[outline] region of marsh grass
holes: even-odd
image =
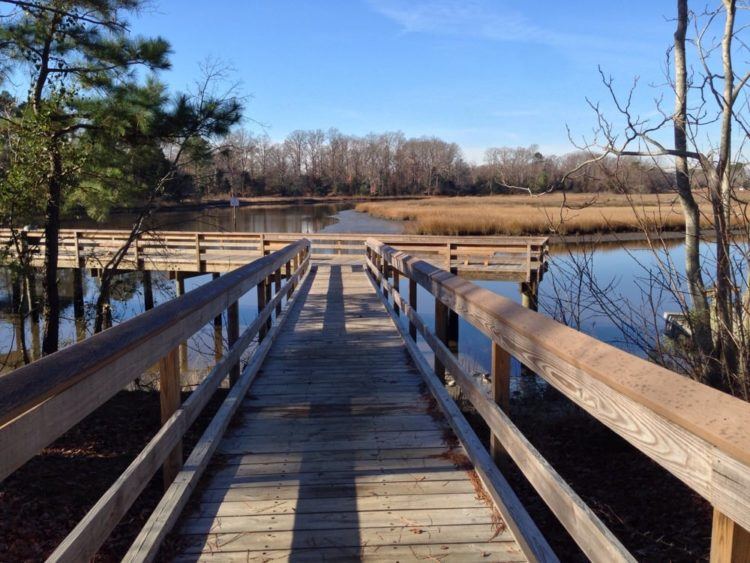
[[[583,234],[621,232],[643,230],[680,230],[685,226],[679,200],[672,194],[627,195],[619,194],[570,194],[564,199],[562,194],[548,194],[543,196],[510,195],[492,196],[438,197],[417,200],[365,202],[357,204],[356,210],[381,218],[408,222],[407,231],[417,234],[448,235],[522,235],[555,233],[562,234]],[[747,222],[746,202],[750,201],[750,196],[743,195],[735,207],[742,222]],[[710,227],[710,207],[706,199],[700,195],[703,227]]]

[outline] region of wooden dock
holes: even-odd
[[[750,553],[750,404],[593,339],[456,275],[377,239],[366,240],[360,264],[312,263],[311,242],[303,238],[245,264],[192,291],[66,349],[0,377],[0,480],[8,476],[156,363],[159,367],[162,426],[156,435],[51,554],[49,561],[90,561],[160,468],[166,491],[124,557],[124,561],[194,560],[557,561],[555,554],[500,470],[513,463],[586,557],[595,562],[632,562],[636,559],[518,429],[509,415],[512,357],[712,504],[711,561],[717,563],[748,561]],[[180,344],[224,313],[227,345],[206,378],[180,404]],[[453,352],[451,325],[459,317],[486,336],[493,352],[489,387],[469,374]],[[181,440],[221,384],[227,382],[228,394],[190,453],[183,456]],[[489,444],[481,441],[445,387],[448,373],[490,431]],[[237,301],[252,290],[258,302],[258,315],[241,328]]]
[[[468,457],[428,393],[385,309],[380,304],[361,266],[317,266],[280,336],[273,345],[250,394],[243,401],[233,425],[217,449],[221,457],[210,467],[197,504],[179,528],[180,560],[305,560],[356,559],[403,560],[414,559],[520,561],[526,558],[492,506],[478,497],[481,490]]]
[[[282,248],[304,236],[311,242],[311,258],[316,262],[342,264],[362,264],[366,239],[380,236],[387,243],[431,261],[454,272],[490,279],[537,283],[545,272],[548,247],[548,237],[517,237],[509,236],[475,237],[466,236],[454,237],[394,234],[384,235],[337,233],[280,233],[145,231],[130,242],[130,232],[122,230],[99,230],[61,229],[59,243],[59,267],[64,268],[86,268],[95,272],[106,267],[127,243],[128,249],[119,259],[118,270],[160,271],[191,275],[205,273],[227,273],[252,260]],[[32,264],[41,267],[43,263],[44,235],[42,231],[16,232],[22,239],[18,246],[24,245],[34,250]],[[4,240],[9,251],[13,252],[17,245],[12,242],[11,230],[0,230],[0,241]]]

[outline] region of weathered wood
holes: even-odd
[[[256,261],[196,290],[54,354],[0,377],[0,448],[4,453],[0,458],[0,479],[6,476],[152,366],[170,350],[189,337],[258,282],[308,245],[307,241],[301,241],[274,255]]]
[[[448,340],[448,332],[449,310],[447,306],[442,302],[436,298],[435,303],[435,319],[434,323],[435,329],[435,336],[443,342],[447,344]],[[446,370],[444,365],[436,355],[434,362],[434,371],[438,378],[445,383],[445,376]]]
[[[404,533],[408,534],[408,546],[463,542],[468,543],[505,543],[512,542],[510,534],[506,531],[496,532],[495,526],[486,524],[436,527],[432,526],[423,526],[412,532],[405,526],[385,528],[365,528],[359,530],[358,538],[347,528],[327,530],[326,536],[329,541],[322,545],[333,545],[342,547],[379,546],[398,545],[403,542]],[[205,552],[217,554],[224,551],[233,552],[240,552],[303,548],[318,549],[321,544],[321,532],[317,530],[306,530],[269,534],[259,530],[254,532],[219,534],[212,533],[182,536],[181,548],[184,554]]]
[[[491,375],[492,397],[496,404],[498,404],[506,414],[509,414],[510,402],[511,356],[493,341],[491,355]],[[493,434],[491,442],[491,452],[496,462],[501,460],[505,452],[499,439]]]
[[[438,545],[400,545],[384,546],[380,545],[353,547],[315,547],[303,549],[298,548],[283,550],[266,550],[254,552],[241,551],[216,553],[206,552],[200,553],[197,559],[201,561],[213,562],[282,561],[288,561],[316,563],[320,561],[337,562],[363,561],[368,562],[386,562],[415,560],[424,561],[439,561],[443,563],[463,563],[474,560],[491,561],[495,563],[526,561],[523,555],[513,542],[475,542],[473,543],[442,543]],[[180,563],[195,563],[197,554],[191,554],[183,557],[177,557],[174,561]]]
[[[228,344],[230,348],[233,346],[239,337],[239,305],[238,301],[234,301],[227,309],[227,330]],[[240,377],[240,368],[239,361],[230,368],[230,375],[229,377],[230,385],[234,385]]]
[[[719,510],[745,528],[750,528],[750,435],[744,429],[750,426],[750,404],[634,356],[560,324],[498,295],[375,241],[369,241],[370,246],[387,256],[401,272],[415,280],[443,302],[578,405],[628,441],[708,500]]]
[[[300,291],[289,303],[287,313],[282,315],[256,350],[237,383],[233,387],[209,425],[204,432],[188,458],[185,469],[177,476],[174,483],[168,490],[131,546],[123,561],[151,561],[156,557],[159,548],[165,537],[173,527],[207,466],[239,405],[256,377],[267,354],[288,317],[288,311],[295,306]],[[267,305],[265,313],[270,317],[276,303],[272,300]],[[257,318],[257,330],[263,325],[263,315]],[[283,295],[280,291],[273,297],[280,302]],[[301,273],[298,269],[297,276]]]
[[[717,510],[714,510],[712,528],[710,559],[711,563],[746,563],[750,562],[750,533],[735,522]]]
[[[180,367],[177,349],[173,349],[159,362],[160,402],[161,425],[166,424],[179,407],[181,402]],[[182,446],[181,441],[172,449],[163,466],[163,480],[165,490],[169,487],[182,466]]]
[[[181,407],[176,411],[124,472],[58,547],[49,559],[57,561],[75,561],[86,560],[92,557],[147,484],[153,474],[208,402],[214,392],[256,335],[260,327],[271,314],[277,302],[292,288],[287,284],[281,292],[247,328],[233,347],[229,349],[226,355],[211,371]],[[298,279],[300,270],[294,274],[293,279]]]
[[[519,431],[497,404],[489,399],[473,378],[463,368],[445,344],[430,332],[420,317],[406,305],[403,310],[414,322],[433,351],[449,368],[460,386],[464,396],[468,398],[486,422],[491,430],[511,456],[523,473],[584,552],[592,561],[635,561],[631,555],[598,518]],[[373,283],[386,283],[383,279],[377,280],[377,271],[371,270],[374,276]],[[415,346],[414,353],[419,355],[420,363],[427,364]]]
[[[416,311],[417,309],[418,291],[416,281],[409,279],[409,304],[412,309]],[[414,324],[409,320],[409,332],[412,339],[416,341],[417,337],[417,330]]]
[[[422,544],[447,543],[454,534],[462,536],[465,543],[477,543],[470,526],[483,522],[489,533],[482,543],[507,543],[516,558],[523,558],[511,536],[499,534],[492,524],[496,519],[490,508],[475,496],[469,473],[471,466],[461,447],[452,446],[451,434],[421,391],[419,374],[405,362],[405,350],[363,273],[345,267],[317,267],[309,289],[267,357],[262,373],[239,408],[241,414],[218,448],[224,456],[201,486],[203,509],[189,517],[180,533],[188,553],[198,534],[222,533],[214,552],[250,549],[247,557],[269,553],[271,548],[292,549],[296,557],[303,552],[308,532],[316,532],[316,545],[345,545],[350,541],[363,550],[370,544],[369,531],[376,529],[384,548],[402,543],[415,544],[410,536],[420,536]],[[239,544],[223,542],[223,525],[246,536]],[[412,497],[423,512],[389,514],[387,510],[411,510],[404,497]],[[411,531],[417,524],[434,526],[422,534]],[[279,500],[293,507],[292,512],[279,508]],[[432,525],[421,518],[434,511]],[[251,499],[270,504],[267,511]],[[369,374],[374,365],[381,373]],[[381,526],[391,526],[384,536]],[[391,497],[398,500],[388,509]],[[209,502],[213,514],[205,512]],[[268,540],[269,529],[276,539]]]
[[[179,356],[180,368],[183,372],[188,370],[188,348],[187,341],[182,341],[179,346]],[[176,297],[178,298],[185,294],[185,282],[184,284],[185,277],[180,272],[176,272],[175,279],[175,287]]]
[[[558,561],[556,556],[539,530],[504,477],[498,470],[490,456],[457,406],[447,392],[443,383],[429,366],[413,340],[409,337],[394,317],[394,324],[428,387],[451,426],[461,441],[483,484],[523,552],[530,560],[549,561]],[[385,283],[383,279],[378,280],[378,271],[370,269],[374,277],[368,277],[375,288]],[[402,309],[407,315],[412,312],[409,306],[402,301]],[[380,299],[387,311],[392,312],[392,307],[386,300]],[[421,320],[412,314],[413,321],[419,326]]]
[[[274,277],[274,290],[277,294],[280,290],[281,286],[281,268],[276,270]],[[276,308],[276,317],[280,316],[282,308],[281,302]]]

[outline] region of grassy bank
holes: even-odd
[[[407,231],[417,234],[448,235],[520,235],[556,233],[563,234],[586,234],[637,231],[645,227],[651,230],[680,230],[685,224],[678,199],[672,194],[627,196],[620,194],[570,194],[564,199],[562,194],[554,193],[541,196],[514,195],[459,197],[435,197],[416,200],[364,202],[357,204],[356,209],[381,218],[408,222]],[[700,201],[704,227],[710,227],[710,206],[702,195]]]

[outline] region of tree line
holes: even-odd
[[[294,130],[283,141],[275,142],[266,134],[255,134],[246,130],[236,130],[211,150],[205,150],[206,158],[183,165],[181,180],[172,186],[171,197],[177,199],[225,196],[231,193],[243,197],[271,195],[290,196],[366,195],[371,196],[444,195],[475,195],[541,192],[555,186],[576,192],[617,191],[623,173],[627,174],[630,190],[639,193],[653,193],[673,189],[673,179],[648,163],[635,158],[625,161],[609,158],[597,160],[595,165],[585,166],[593,157],[589,151],[579,151],[560,156],[542,154],[537,146],[489,148],[481,164],[467,162],[458,145],[435,137],[408,138],[401,132],[371,133],[364,136],[347,135],[336,129]]]

